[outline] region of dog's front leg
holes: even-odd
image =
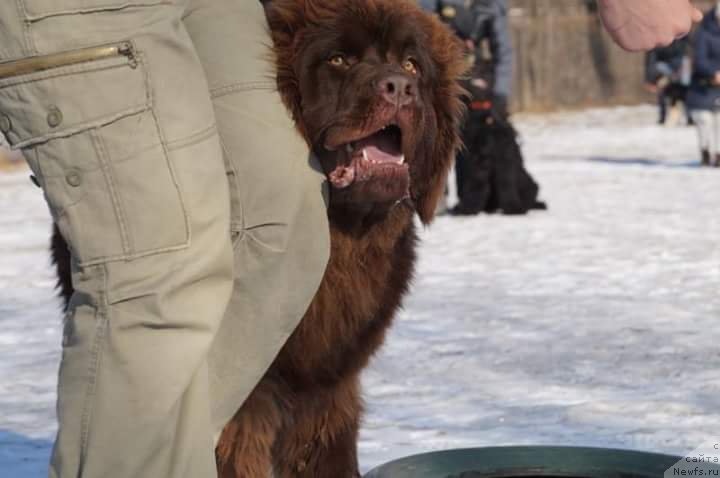
[[[218,478],[274,478],[272,466],[272,450],[281,422],[281,412],[275,399],[272,385],[266,377],[250,395],[242,407],[224,429],[216,449]]]
[[[359,392],[358,377],[351,377],[334,386],[309,392],[298,397],[293,409],[294,421],[293,426],[280,432],[274,453],[276,478],[360,478],[357,456],[357,444],[359,424],[362,408]]]
[[[331,442],[326,444],[321,444],[313,449],[312,454],[306,469],[302,472],[297,474],[297,478],[360,478],[357,456],[357,427],[353,427],[336,431]]]

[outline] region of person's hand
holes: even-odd
[[[484,90],[488,89],[489,85],[487,81],[485,79],[479,78],[473,78],[471,81],[472,86],[473,86],[479,89]]]
[[[720,85],[720,71],[718,72],[716,72],[713,78],[713,84],[716,85]]]
[[[643,84],[645,85],[644,86],[645,90],[651,93],[656,94],[658,91],[658,87],[656,84],[647,82]]]
[[[692,23],[701,21],[703,16],[701,11],[694,7],[690,0],[599,0],[599,9],[602,20],[607,30],[616,43],[624,49],[631,51],[649,50],[659,46],[667,46],[676,39],[687,34],[692,27]]]

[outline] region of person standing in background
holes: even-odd
[[[474,60],[468,87],[473,97],[477,97],[478,91],[492,89],[492,107],[495,113],[506,119],[508,102],[512,91],[513,71],[513,54],[508,19],[507,0],[418,0],[422,7],[437,14],[454,29],[457,35],[464,41],[471,53],[470,58]],[[678,37],[686,35],[692,26],[693,21],[698,21],[702,16],[689,0],[598,0],[599,13],[604,25],[615,42],[624,49],[632,51],[643,50],[670,44]],[[465,178],[471,165],[467,159],[467,151],[461,151],[456,160],[456,178],[459,203],[451,212],[457,214],[474,214],[480,211],[474,205],[472,188],[465,185]],[[483,56],[483,40],[487,40],[490,54],[491,72],[488,76],[480,74]],[[466,121],[473,120],[472,111]]]
[[[494,114],[504,118],[508,117],[508,104],[512,89],[513,73],[513,54],[508,23],[506,0],[424,0],[420,3],[426,10],[435,12],[446,23],[450,26],[467,47],[470,77],[463,86],[469,91],[471,100],[462,133],[463,141],[468,148],[472,142],[470,137],[473,121],[483,121],[487,112],[483,111],[478,117],[471,105],[477,100],[490,104]],[[466,179],[473,175],[473,168],[480,167],[472,160],[473,152],[463,148],[457,155],[455,165],[458,204],[449,211],[452,215],[471,215],[479,213],[483,206],[483,198],[487,193],[484,188]]]
[[[720,20],[720,1],[716,6],[706,14],[699,28],[694,37],[694,70],[688,98],[688,106],[691,111],[692,118],[697,126],[701,153],[701,165],[706,166],[712,165],[720,168]]]
[[[649,91],[657,95],[659,111],[658,124],[666,124],[668,107],[674,108],[680,102],[685,103],[691,74],[690,60],[688,56],[689,44],[688,38],[684,37],[676,40],[668,46],[655,48],[646,54],[645,82]],[[685,105],[687,124],[692,124],[688,109]],[[671,118],[671,124],[675,121]]]
[[[434,11],[448,24],[465,43],[470,53],[470,59],[474,65],[479,65],[482,60],[487,58],[491,66],[492,83],[472,71],[473,85],[482,89],[491,89],[496,105],[505,111],[512,91],[513,71],[513,52],[507,16],[508,12],[506,0],[423,0],[422,4],[428,10]],[[487,47],[482,43],[487,40]]]

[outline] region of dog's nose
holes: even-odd
[[[412,80],[402,75],[391,75],[380,80],[379,92],[384,100],[394,105],[402,106],[406,106],[415,101],[416,94],[415,91],[416,89]]]

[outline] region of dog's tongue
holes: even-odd
[[[385,129],[353,143],[350,152],[349,164],[338,164],[334,170],[329,173],[329,178],[334,187],[338,189],[343,189],[356,182],[365,182],[378,175],[386,177],[395,169],[407,169],[402,151],[398,132],[390,129]]]
[[[374,161],[381,163],[386,162],[398,163],[402,162],[402,155],[399,153],[395,153],[387,152],[376,146],[369,145],[362,148],[366,156],[369,160]]]
[[[383,131],[377,133],[358,141],[355,145],[355,151],[363,151],[364,156],[369,160],[383,163],[381,162],[403,163],[402,149],[398,139],[390,133]]]

